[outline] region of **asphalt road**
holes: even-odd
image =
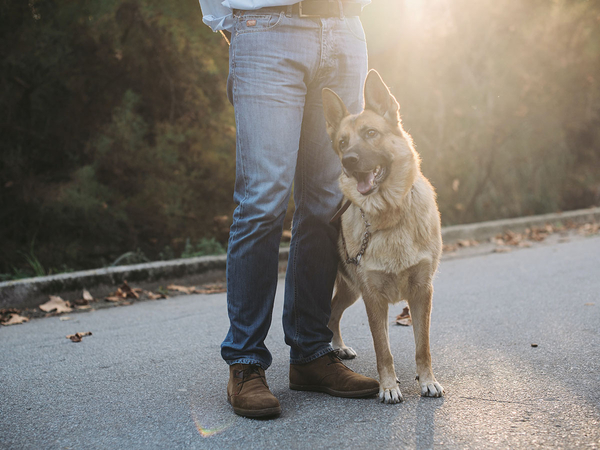
[[[411,328],[390,326],[392,348],[405,402],[397,405],[383,405],[374,398],[359,400],[333,398],[323,394],[291,391],[287,388],[288,355],[281,329],[281,289],[268,342],[275,362],[266,375],[283,408],[282,416],[272,421],[245,419],[234,415],[226,401],[227,366],[220,360],[219,345],[227,329],[225,294],[185,296],[84,313],[70,314],[71,320],[62,321],[57,317],[33,320],[28,324],[0,328],[0,449],[190,449],[450,448],[600,448],[600,236],[564,243],[543,245],[502,254],[489,254],[443,261],[435,283],[432,341],[434,372],[448,394],[442,399],[421,398],[415,378],[414,347]],[[356,371],[376,377],[375,356],[362,302],[347,310],[343,323],[346,340],[360,355],[348,364]],[[64,336],[79,331],[90,331],[94,334],[74,344]],[[390,310],[390,321],[401,311],[399,305]]]

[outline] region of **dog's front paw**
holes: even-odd
[[[380,386],[379,398],[383,403],[390,404],[394,404],[399,403],[404,401],[404,400],[399,387],[397,386],[390,388],[385,388]]]
[[[340,359],[354,359],[357,355],[357,354],[352,348],[348,347],[344,347],[340,348],[334,349],[335,352]]]
[[[434,379],[426,381],[419,380],[420,385],[421,389],[421,396],[426,397],[442,397],[445,391],[443,387]]]

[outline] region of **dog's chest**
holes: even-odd
[[[360,260],[356,270],[360,273],[365,273],[373,271],[378,272],[394,273],[398,274],[417,263],[422,257],[411,233],[401,227],[384,230],[376,230],[371,226],[367,227],[364,220],[359,216],[355,215],[343,218],[340,240],[340,255],[343,261]]]
[[[365,227],[360,218],[350,216],[343,221],[342,232],[345,238],[340,240],[340,252],[343,263],[345,276],[363,295],[367,293],[391,303],[399,302],[402,297],[402,291],[405,287],[406,281],[405,271],[417,263],[423,257],[416,248],[413,237],[405,230],[401,228],[390,230],[371,230],[366,247],[364,244],[365,240]],[[355,259],[357,255],[362,252],[358,265],[347,261],[348,257]]]
[[[388,264],[378,258],[368,255],[366,251],[365,254],[358,264],[342,262],[342,273],[349,283],[359,290],[363,295],[368,294],[372,297],[380,298],[384,300],[388,303],[395,303],[401,300],[402,277],[400,272],[389,270]]]
[[[358,265],[343,263],[344,267],[343,274],[348,283],[354,286],[363,296],[368,295],[372,298],[378,298],[383,300],[387,303],[398,303],[402,298],[402,278],[401,274],[382,271],[380,270],[369,270],[362,262]]]

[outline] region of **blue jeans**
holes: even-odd
[[[229,363],[257,364],[267,369],[273,360],[264,342],[271,324],[274,299],[278,276],[278,254],[284,218],[293,186],[295,210],[286,278],[283,323],[286,343],[291,347],[290,363],[306,363],[331,351],[332,334],[327,327],[330,314],[330,303],[337,270],[337,229],[328,223],[342,198],[337,182],[341,167],[325,129],[321,92],[324,87],[332,88],[344,101],[351,112],[359,112],[362,106],[362,91],[367,69],[366,43],[359,18],[300,18],[289,13],[263,13],[257,11],[234,14],[235,23],[230,50],[229,96],[234,106],[237,131],[235,201],[237,205],[230,233],[227,260],[227,298],[230,329],[221,347],[222,357]]]

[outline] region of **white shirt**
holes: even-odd
[[[264,7],[289,5],[298,3],[298,0],[199,0],[203,16],[203,22],[212,28],[215,32],[221,30],[231,30],[233,24],[232,15],[232,9],[249,10],[259,9]],[[364,6],[368,4],[372,0],[353,0],[360,3]]]

